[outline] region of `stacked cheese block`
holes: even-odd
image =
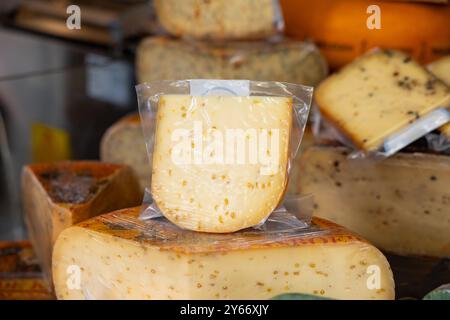
[[[144,222],[138,218],[140,208],[131,208],[100,216],[63,231],[55,245],[53,269],[56,293],[59,299],[268,299],[279,294],[300,292],[313,295],[341,299],[394,299],[394,288],[392,274],[385,257],[373,246],[339,226],[320,219],[314,219],[311,228],[304,232],[276,232],[277,227],[268,228],[269,233],[246,230],[228,234],[217,234],[199,233],[180,229],[166,220],[157,219]],[[82,276],[80,286],[67,287],[68,269],[78,266]],[[370,266],[379,270],[377,281],[371,286]]]
[[[264,81],[279,81],[315,85],[326,75],[326,64],[313,44],[295,41],[275,39],[280,37],[279,33],[283,25],[278,2],[271,0],[258,0],[232,1],[220,0],[216,1],[180,0],[162,1],[155,1],[155,9],[161,25],[173,36],[182,38],[159,37],[143,40],[137,52],[137,75],[139,83],[160,80],[193,79],[197,78],[236,79],[244,79]]]
[[[279,33],[283,25],[278,2],[271,0],[220,1],[172,0],[154,2],[156,12],[163,27],[174,37],[163,36],[144,39],[138,48],[136,58],[137,79],[139,83],[163,80],[192,79],[246,79],[260,81],[280,81],[315,86],[327,75],[326,63],[312,43],[283,39]],[[150,163],[147,158],[137,115],[131,115],[118,122],[103,137],[101,151],[101,159],[110,162],[130,164],[140,178],[142,189],[150,186],[150,173],[145,169]]]
[[[386,159],[351,159],[350,155],[354,150],[348,146],[337,146],[328,141],[327,145],[312,146],[305,151],[296,165],[300,173],[296,186],[297,193],[313,193],[315,214],[340,224],[361,235],[389,254],[389,258],[393,265],[400,295],[412,295],[419,297],[440,283],[434,283],[439,279],[443,282],[450,277],[448,266],[450,252],[450,157],[424,148],[410,147]],[[389,50],[372,52],[358,59],[324,81],[316,92],[316,102],[328,125],[334,126],[344,137],[341,141],[348,141],[364,150],[370,150],[380,145],[380,141],[406,123],[437,107],[448,107],[450,96],[449,87],[401,52]],[[448,63],[445,58],[431,65],[429,69],[444,80],[445,69]],[[438,128],[444,134],[447,127]]]

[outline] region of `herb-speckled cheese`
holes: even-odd
[[[151,163],[147,154],[139,116],[138,114],[131,114],[121,119],[110,127],[103,136],[101,141],[100,156],[101,160],[107,162],[125,164],[132,168],[139,180],[142,192],[146,187],[150,188],[151,174],[149,167]]]
[[[343,131],[357,146],[366,151],[373,151],[380,147],[387,137],[427,113],[439,107],[447,107],[450,102],[450,90],[442,81],[437,79],[424,68],[419,65],[406,55],[398,51],[390,50],[376,50],[359,58],[325,80],[317,89],[315,98],[321,112],[330,122]]]
[[[187,36],[197,38],[222,39],[262,39],[267,37],[276,33],[278,25],[282,26],[281,18],[277,2],[272,0],[216,0],[212,1],[196,0],[156,0],[154,3],[158,18],[163,27],[172,34],[176,36]]]
[[[246,42],[234,42],[223,44],[207,43],[186,41],[160,37],[145,39],[139,46],[136,59],[137,71],[137,78],[140,83],[161,80],[186,79],[244,79],[260,81],[281,81],[314,86],[325,77],[327,72],[326,64],[316,47],[312,44],[294,41],[268,42],[264,41]]]
[[[450,55],[448,55],[436,61],[435,61],[428,66],[428,68],[434,75],[442,80],[449,86],[450,86]],[[443,126],[439,129],[450,141],[450,124],[445,125]]]
[[[153,199],[166,217],[180,227],[192,230],[208,232],[231,232],[256,225],[261,222],[278,206],[286,189],[289,154],[289,145],[292,122],[292,97],[221,96],[162,95],[159,100],[153,156],[151,188]],[[177,135],[183,131],[189,132],[188,146],[190,155],[185,159],[181,158],[180,145],[183,141]]]
[[[299,193],[313,193],[315,204],[315,215],[328,219],[358,233],[381,249],[398,254],[450,258],[450,157],[437,155],[418,153],[399,153],[385,160],[376,162],[369,160],[346,158],[351,150],[341,147],[316,146],[307,149],[301,156],[298,170],[302,173],[298,183]]]
[[[394,284],[389,264],[379,250],[337,225],[315,218],[310,229],[291,231],[288,235],[277,232],[247,230],[231,234],[217,234],[199,233],[180,229],[164,219],[155,219],[144,222],[138,219],[140,208],[123,210],[100,216],[65,230],[56,241],[53,257],[53,272],[57,299],[268,299],[282,293],[299,292],[340,299],[394,299]],[[379,281],[372,282],[373,269],[379,270]],[[78,287],[72,285],[77,274],[80,280]]]
[[[53,245],[62,230],[72,225],[97,215],[119,209],[139,204],[141,200],[139,185],[130,168],[121,165],[101,163],[92,161],[75,161],[71,162],[47,163],[29,165],[24,168],[22,174],[22,198],[26,221],[31,242],[47,281],[51,282],[51,257]]]

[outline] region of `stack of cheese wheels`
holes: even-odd
[[[317,43],[332,68],[337,68],[342,66],[373,47],[394,48],[404,50],[424,64],[448,53],[450,49],[450,30],[449,26],[450,4],[439,4],[362,0],[355,1],[341,0],[323,0],[319,1],[299,0],[281,0],[287,35],[302,40],[310,38]],[[373,5],[378,6],[381,25],[381,29],[370,29],[371,22],[370,17],[376,13]]]
[[[283,21],[278,1],[268,0],[220,0],[210,1],[188,0],[158,0],[154,2],[155,11],[163,28],[173,37],[156,37],[143,40],[137,52],[137,77],[140,82],[147,82],[161,80],[208,78],[225,79],[245,79],[263,81],[280,81],[297,83],[314,86],[327,75],[327,67],[318,50],[313,44],[292,40],[280,39]]]

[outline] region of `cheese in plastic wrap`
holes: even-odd
[[[152,160],[152,175],[148,206],[143,213],[143,218],[150,218],[161,213],[180,227],[197,231],[222,233],[235,231],[260,224],[276,209],[281,205],[287,187],[290,167],[299,147],[307,120],[312,93],[312,87],[276,82],[255,82],[243,80],[183,80],[156,82],[137,86],[140,111],[148,153]]]
[[[394,283],[388,262],[378,249],[341,227],[321,219],[314,218],[309,229],[297,224],[298,220],[291,215],[278,214],[270,217],[262,230],[249,229],[230,234],[219,234],[201,233],[181,229],[162,217],[145,221],[139,219],[140,207],[118,211],[97,217],[65,230],[57,240],[53,256],[53,270],[57,299],[269,299],[279,294],[290,292],[300,292],[338,299],[394,299]]]

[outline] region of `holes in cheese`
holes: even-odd
[[[403,128],[434,109],[441,107],[447,107],[450,101],[450,90],[443,82],[437,79],[424,68],[415,62],[408,56],[398,51],[392,50],[377,50],[359,58],[325,80],[316,91],[316,101],[322,114],[334,125],[343,131],[357,146],[366,151],[374,151],[378,149],[388,136]]]
[[[210,232],[231,232],[258,224],[274,210],[281,200],[286,188],[289,156],[289,143],[292,124],[292,98],[252,96],[243,97],[229,96],[213,96],[165,95],[160,97],[158,108],[153,156],[151,192],[156,204],[165,216],[180,227],[192,230]]]
[[[230,234],[217,234],[199,233],[181,229],[164,219],[154,219],[144,222],[138,218],[140,207],[117,211],[97,217],[65,230],[56,241],[53,257],[53,270],[57,299],[268,299],[279,294],[290,292],[298,292],[339,299],[394,299],[394,282],[387,260],[376,248],[339,226],[314,217],[311,228],[279,232],[280,224],[265,231],[245,230]],[[73,278],[79,274],[79,286],[72,286]]]

